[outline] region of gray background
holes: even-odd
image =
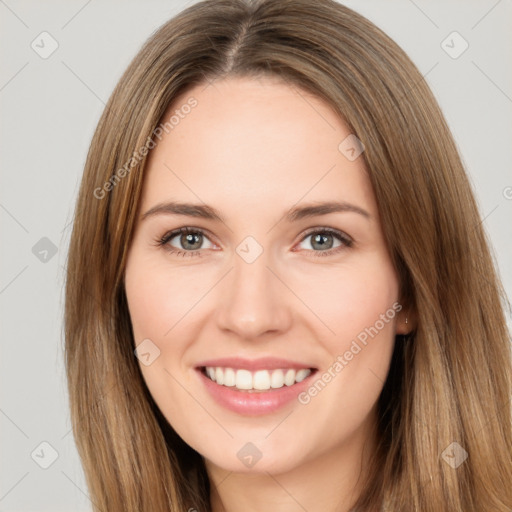
[[[84,511],[92,509],[70,428],[63,364],[62,317],[64,271],[73,207],[90,138],[106,101],[120,75],[145,39],[161,24],[193,1],[164,1],[64,0],[50,2],[0,0],[1,63],[0,67],[1,145],[0,223],[2,228],[0,290],[0,310],[2,331],[0,428],[1,442],[0,511]],[[483,225],[489,234],[503,281],[510,298],[512,289],[512,171],[512,71],[511,0],[455,2],[416,0],[383,1],[355,0],[344,3],[370,18],[405,49],[429,82],[445,114],[464,159],[480,205]],[[54,40],[59,46],[47,59],[39,55],[50,50]],[[459,56],[465,42],[451,32],[456,31],[470,46]],[[39,36],[44,30],[52,36]]]

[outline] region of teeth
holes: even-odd
[[[271,377],[271,382],[270,384],[271,388],[281,388],[284,384],[284,374],[283,370],[279,369],[273,371]]]
[[[236,373],[236,377],[235,386],[239,389],[248,390],[253,388],[253,380],[251,372],[247,370],[238,370]],[[216,374],[218,377],[219,372],[223,373],[223,369],[217,367]],[[223,384],[217,378],[217,384]]]
[[[298,370],[292,369],[260,370],[253,372],[243,369],[235,370],[231,368],[211,367],[206,367],[206,374],[211,380],[228,387],[235,387],[241,390],[265,390],[281,388],[285,385],[289,386],[302,381],[311,374],[311,369],[302,369]]]
[[[226,368],[224,372],[224,385],[227,386],[235,386],[236,382],[236,374],[234,370],[230,368]]]
[[[312,370],[306,369],[302,369],[298,371],[295,377],[295,380],[296,382],[300,382],[310,375],[311,371]]]
[[[288,386],[290,386],[294,384],[295,383],[295,379],[296,371],[292,369],[289,369],[286,373],[284,379],[284,383]]]
[[[255,373],[253,377],[253,388],[259,390],[266,390],[270,389],[270,375],[268,371],[264,370],[260,370]]]

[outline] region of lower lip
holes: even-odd
[[[244,415],[253,416],[268,414],[277,411],[297,398],[299,394],[309,386],[311,379],[316,372],[314,371],[306,378],[302,381],[291,386],[284,385],[283,387],[266,391],[260,391],[250,392],[237,390],[236,388],[220,385],[208,378],[202,371],[198,369],[198,373],[206,388],[216,402],[220,405],[236,413]]]

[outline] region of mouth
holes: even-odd
[[[220,386],[224,386],[239,391],[251,393],[266,392],[279,389],[285,387],[291,387],[304,380],[317,370],[314,368],[301,368],[299,369],[293,368],[261,369],[256,371],[252,371],[247,369],[238,369],[229,367],[213,366],[204,366],[199,368],[203,375]]]
[[[240,415],[249,416],[259,416],[276,412],[296,401],[300,393],[307,389],[318,369],[303,363],[298,363],[283,359],[265,358],[254,360],[235,358],[227,358],[201,362],[195,369],[206,392],[215,402],[223,408]]]

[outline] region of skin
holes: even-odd
[[[136,229],[127,260],[125,284],[136,345],[148,337],[161,352],[150,366],[139,365],[150,392],[168,421],[186,442],[204,456],[212,487],[213,511],[296,511],[300,506],[309,511],[348,511],[356,496],[375,443],[376,403],[388,371],[395,334],[408,332],[404,311],[396,314],[306,406],[295,400],[275,413],[258,416],[242,416],[218,405],[204,388],[194,367],[202,360],[236,355],[252,359],[269,356],[309,362],[321,374],[331,368],[337,356],[346,352],[357,335],[374,324],[399,298],[398,280],[383,238],[375,197],[361,157],[351,162],[337,147],[351,133],[345,123],[322,100],[273,79],[230,78],[195,87],[174,102],[167,116],[193,96],[198,105],[162,138],[150,155]],[[170,231],[187,226],[207,231],[197,256],[173,254],[155,242]],[[221,213],[225,222],[166,213],[141,217],[154,206],[171,200],[211,205]],[[291,207],[322,201],[344,201],[367,211],[368,217],[352,211],[336,212],[291,222],[282,218]],[[307,229],[329,227],[351,237],[351,247],[331,237],[320,249]],[[263,247],[263,253],[250,264],[236,253],[236,248],[249,235]],[[250,440],[263,454],[251,469],[243,465],[236,454]],[[179,234],[166,244],[168,248],[192,252]],[[331,254],[316,256],[331,249]]]

